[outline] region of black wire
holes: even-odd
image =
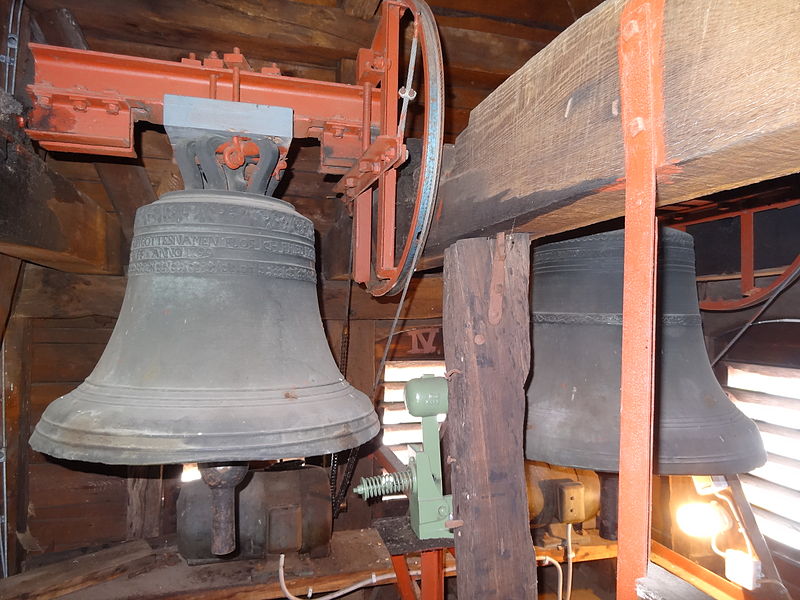
[[[716,365],[719,361],[744,334],[758,319],[767,309],[778,296],[788,287],[793,283],[800,273],[800,265],[798,265],[790,275],[780,284],[776,288],[770,296],[742,327],[718,354],[711,363],[712,367]]]

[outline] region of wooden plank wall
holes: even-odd
[[[10,337],[23,338],[22,343],[13,348],[7,346],[6,351],[17,354],[15,360],[22,368],[6,375],[19,378],[20,394],[16,397],[21,405],[16,426],[17,477],[10,491],[14,501],[13,516],[19,542],[15,559],[19,565],[27,554],[36,555],[45,552],[55,552],[126,539],[127,490],[125,468],[54,460],[30,449],[27,440],[34,426],[49,403],[73,389],[89,375],[100,355],[112,331],[114,319],[107,317],[88,317],[74,319],[15,319],[9,333]]]

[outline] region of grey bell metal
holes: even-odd
[[[378,418],[369,399],[346,382],[334,362],[324,334],[317,299],[313,224],[282,200],[240,192],[195,190],[170,193],[137,211],[126,292],[119,319],[99,363],[84,384],[48,405],[29,442],[35,450],[60,458],[114,464],[144,465],[195,462],[221,463],[318,455],[355,447],[373,438],[379,431]]]
[[[525,454],[528,459],[579,468],[611,472],[619,470],[619,431],[624,230],[619,230],[540,246],[534,249],[532,290],[533,374],[527,393],[528,411]],[[766,455],[756,425],[733,405],[715,379],[705,350],[696,290],[693,242],[690,234],[663,227],[660,232],[658,298],[656,407],[654,428],[655,472],[665,475],[735,474],[749,471],[765,463]]]

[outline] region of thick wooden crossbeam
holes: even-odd
[[[441,265],[444,249],[457,239],[507,230],[526,231],[539,238],[623,215],[624,165],[620,117],[617,42],[622,0],[609,0],[581,18],[504,82],[471,112],[468,126],[457,139],[440,184],[439,207],[428,241],[424,265]],[[706,2],[699,0],[666,3],[663,30],[666,163],[659,168],[659,206],[796,172],[800,167],[800,107],[795,98],[800,75],[800,17],[795,0]]]
[[[121,230],[116,216],[108,213],[87,196],[76,190],[72,183],[52,170],[14,133],[0,126],[0,190],[4,191],[0,206],[0,253],[66,271],[82,273],[116,273],[121,271],[119,257]]]

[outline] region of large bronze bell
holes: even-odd
[[[528,412],[525,456],[530,459],[566,466],[612,472],[619,470],[619,428],[621,357],[621,323],[624,234],[621,230],[543,245],[535,249],[532,286],[533,374],[528,390]],[[716,381],[705,350],[697,297],[692,236],[674,229],[662,228],[660,233],[657,344],[656,418],[654,433],[656,473],[667,475],[733,474],[749,471],[765,463],[766,457],[757,426],[734,406]]]
[[[129,272],[129,279],[121,312],[111,338],[94,372],[77,389],[48,405],[29,442],[34,449],[59,458],[115,464],[144,465],[194,462],[217,463],[318,455],[355,447],[371,439],[379,432],[379,422],[370,400],[345,381],[331,356],[322,327],[317,299],[313,226],[309,220],[296,212],[290,204],[273,198],[240,192],[196,190],[171,193],[137,211]]]

